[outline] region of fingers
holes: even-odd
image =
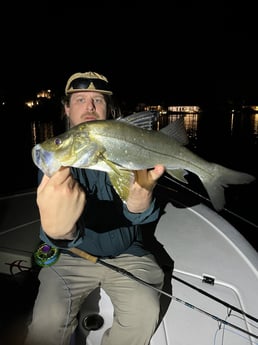
[[[42,188],[49,182],[55,184],[61,184],[65,182],[70,175],[70,168],[68,167],[63,167],[59,169],[51,178],[45,175],[44,175],[40,184],[42,187]]]
[[[135,171],[135,182],[139,184],[142,188],[144,188],[148,190],[152,190],[156,184],[157,181],[162,175],[165,171],[165,167],[162,165],[156,165],[153,169],[147,170],[141,170]]]
[[[147,170],[148,169],[142,170],[134,171],[135,179],[134,183],[130,186],[129,195],[126,203],[129,211],[135,213],[140,213],[145,211],[149,207],[152,200],[152,194],[153,190],[157,183],[157,181],[165,171],[165,167],[161,165],[156,165],[153,169]]]
[[[60,187],[63,185],[65,185],[71,190],[75,187],[77,182],[75,181],[70,172],[70,168],[68,167],[63,167],[57,171],[51,178],[45,175],[43,177],[37,189],[38,193],[40,193],[47,188],[55,189]]]
[[[163,165],[156,165],[153,169],[148,171],[148,173],[150,177],[153,181],[156,181],[162,176],[166,169],[165,168]]]
[[[71,176],[70,172],[70,168],[68,167],[62,167],[53,175],[51,179],[53,183],[58,184],[62,184],[66,182],[68,178],[72,177]]]
[[[50,237],[57,238],[70,239],[73,235],[74,231],[74,227],[82,212],[85,206],[86,200],[86,195],[83,189],[78,182],[71,174],[70,169],[68,167],[58,170],[51,178],[44,175],[41,183],[38,188],[37,197],[37,204],[39,208],[41,223],[44,230]]]
[[[44,188],[47,184],[50,178],[48,176],[44,175],[41,181],[41,182],[38,187],[38,192],[39,192],[44,189]]]

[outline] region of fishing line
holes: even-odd
[[[207,202],[211,205],[212,205],[211,200],[208,198],[207,198],[201,194],[182,184],[176,180],[171,177],[164,174],[164,178],[165,178],[174,183],[178,185],[188,191],[194,194]],[[224,207],[223,210],[229,213],[239,219],[243,221],[256,228],[258,228],[258,225],[243,217]],[[158,182],[158,184],[159,186],[164,188],[174,190],[170,188]]]
[[[222,324],[227,325],[251,336],[258,339],[258,336],[238,326],[220,318],[216,316],[181,299],[153,286],[124,269],[111,264],[106,262],[102,260],[97,257],[93,256],[88,253],[77,248],[69,248],[68,250],[78,256],[90,261],[94,263],[98,263],[109,268],[138,282],[141,284],[146,286],[184,305],[194,310],[196,310],[210,317],[218,322]]]

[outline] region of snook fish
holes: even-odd
[[[73,127],[65,132],[36,145],[32,148],[32,157],[36,166],[49,176],[53,174],[62,166],[66,166],[106,171],[116,191],[122,200],[126,201],[130,184],[134,175],[133,171],[152,168],[158,164],[164,165],[167,172],[174,178],[184,183],[189,183],[184,177],[189,171],[197,175],[205,188],[215,210],[220,211],[224,206],[225,202],[224,187],[233,184],[245,184],[254,181],[255,177],[243,172],[239,172],[205,160],[186,147],[187,139],[185,133],[182,129],[182,118],[174,122],[158,131],[151,129],[147,119],[153,120],[153,112],[141,112],[122,118],[114,120],[95,121],[85,122]]]

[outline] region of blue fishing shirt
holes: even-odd
[[[86,206],[80,218],[77,222],[77,231],[74,240],[59,240],[51,239],[44,231],[41,226],[40,233],[40,239],[51,246],[57,247],[62,250],[73,247],[76,247],[93,255],[99,257],[114,257],[125,253],[140,256],[150,253],[143,245],[141,225],[154,222],[159,218],[160,209],[155,198],[153,200],[149,208],[145,211],[141,213],[130,213],[125,205],[115,191],[106,172],[88,169],[70,168],[75,179],[78,180],[85,191],[87,196]],[[40,171],[39,180],[43,177]]]

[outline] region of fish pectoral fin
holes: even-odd
[[[125,170],[116,168],[115,170],[111,170],[108,174],[111,182],[115,190],[123,202],[125,202],[128,198],[130,185],[134,179],[134,172],[130,170]]]
[[[127,198],[128,198],[130,185],[134,179],[134,173],[132,170],[128,170],[121,167],[115,163],[114,163],[106,158],[103,153],[99,152],[97,156],[98,159],[96,161],[98,168],[96,169],[104,171],[108,174],[110,181],[116,192],[122,200],[124,202],[126,202]],[[94,169],[94,165],[90,166]]]
[[[98,158],[99,156],[99,160],[100,159],[105,162],[105,164],[111,168],[115,173],[119,175],[120,174],[120,170],[122,169],[117,168],[117,165],[109,160],[105,158],[106,157],[102,154],[99,154]]]
[[[105,162],[105,164],[109,166],[111,170],[108,173],[110,180],[115,190],[119,196],[122,200],[124,203],[128,198],[130,185],[134,179],[134,172],[130,170],[128,170],[121,168],[117,165],[104,157],[104,155],[100,155],[99,158]]]
[[[184,176],[189,173],[186,170],[182,169],[168,169],[167,172],[168,173],[174,178],[184,183],[187,183],[188,185],[188,181],[185,178]]]

